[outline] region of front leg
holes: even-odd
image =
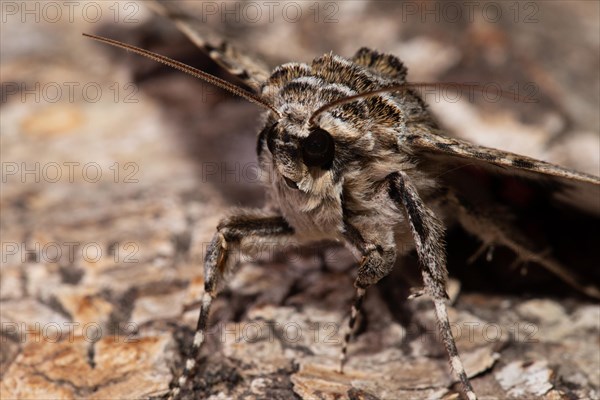
[[[216,232],[206,252],[204,270],[204,285],[205,291],[202,298],[200,312],[194,337],[191,355],[187,358],[183,372],[170,390],[168,399],[178,398],[191,377],[197,372],[200,350],[203,343],[211,304],[228,277],[235,271],[239,258],[230,256],[239,252],[261,251],[261,244],[271,245],[275,242],[283,242],[295,233],[282,216],[276,215],[259,210],[242,210],[235,215],[225,218],[218,224]]]
[[[347,355],[347,347],[352,337],[354,331],[357,318],[361,310],[363,301],[367,288],[381,279],[390,273],[394,265],[396,257],[396,249],[393,236],[393,232],[386,232],[378,234],[377,244],[367,241],[362,233],[345,218],[344,223],[344,235],[349,244],[359,251],[362,256],[362,259],[354,285],[356,289],[355,299],[351,309],[348,330],[344,336],[340,357],[339,370],[342,374]],[[372,231],[369,236],[373,236]]]
[[[433,299],[440,332],[449,357],[452,368],[458,376],[463,386],[463,390],[469,400],[476,400],[476,396],[473,390],[457,350],[449,322],[445,301],[447,297],[445,286],[447,276],[445,252],[443,239],[444,229],[442,224],[432,211],[426,206],[419,196],[416,189],[410,181],[408,176],[403,172],[399,172],[390,175],[390,196],[398,207],[405,210],[413,236],[420,263],[426,293],[430,295]]]

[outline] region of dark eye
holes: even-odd
[[[320,167],[323,169],[328,169],[332,166],[335,150],[334,140],[328,132],[319,128],[314,128],[307,138],[303,139],[302,144],[302,151],[304,164],[310,167]]]
[[[267,146],[270,152],[273,153],[275,148],[274,141],[274,131],[277,127],[277,123],[270,125],[268,125],[260,132],[257,145],[257,153],[260,157],[265,140],[267,142]]]

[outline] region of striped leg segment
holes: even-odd
[[[218,225],[216,233],[206,252],[204,270],[204,292],[198,320],[192,346],[191,354],[186,360],[184,369],[179,378],[175,381],[168,394],[168,399],[176,399],[180,398],[184,389],[189,385],[199,366],[201,348],[205,338],[211,304],[227,277],[233,273],[239,258],[228,256],[238,251],[259,251],[263,246],[270,246],[294,234],[293,230],[282,217],[270,215],[260,210],[248,210],[239,215],[226,218]]]
[[[446,348],[451,366],[461,382],[464,392],[469,400],[476,400],[477,398],[473,390],[472,386],[466,373],[461,359],[458,352],[452,333],[448,317],[446,305],[444,300],[435,299],[434,301],[437,319],[443,342]]]
[[[357,288],[356,296],[353,304],[351,310],[351,315],[349,320],[348,331],[345,333],[340,356],[340,361],[339,372],[343,374],[343,370],[347,357],[347,348],[348,344],[352,338],[354,332],[357,319],[362,310],[362,305],[364,297],[366,293],[366,289],[362,288]]]
[[[178,398],[181,393],[181,388],[183,388],[187,385],[189,378],[196,374],[198,363],[200,356],[200,350],[204,341],[210,308],[213,298],[210,293],[205,292],[202,299],[199,317],[192,345],[192,350],[191,355],[187,358],[182,375],[178,378],[176,386],[172,388],[168,398],[171,400]]]

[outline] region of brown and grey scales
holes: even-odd
[[[408,233],[408,228],[402,219],[398,219],[398,208],[387,197],[387,177],[398,170],[405,171],[417,185],[419,192],[427,193],[435,183],[418,170],[416,162],[400,138],[416,126],[430,130],[436,127],[421,99],[409,88],[402,95],[383,94],[344,104],[320,115],[316,121],[317,125],[331,134],[336,144],[335,160],[331,169],[310,168],[303,164],[300,155],[301,140],[310,134],[309,118],[321,106],[352,95],[405,82],[406,69],[395,57],[361,49],[351,61],[329,53],[316,59],[310,64],[290,63],[277,67],[261,88],[262,96],[279,110],[282,116],[271,134],[278,150],[273,154],[269,151],[266,138],[259,138],[259,159],[265,175],[272,181],[266,184],[272,191],[272,201],[300,237],[309,240],[322,238],[343,239],[344,221],[361,226],[360,230],[369,232],[367,239],[378,235],[386,244],[393,241],[393,231]],[[266,125],[275,125],[274,116],[270,116]],[[298,189],[286,183],[285,177],[294,182]],[[408,243],[413,240],[407,235]]]

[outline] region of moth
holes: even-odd
[[[398,256],[414,249],[418,256],[424,288],[415,291],[415,296],[426,294],[432,299],[441,335],[452,369],[461,382],[463,393],[468,399],[477,399],[456,347],[446,308],[446,288],[447,274],[444,235],[448,223],[456,223],[483,241],[482,249],[500,245],[511,250],[519,261],[538,264],[589,296],[600,297],[598,289],[567,269],[561,259],[561,245],[569,249],[568,238],[581,220],[597,220],[600,213],[600,178],[530,158],[473,144],[446,136],[430,114],[415,89],[406,81],[407,69],[397,57],[362,47],[350,59],[327,53],[309,63],[286,63],[270,71],[225,42],[212,42],[199,33],[197,22],[163,2],[158,11],[171,18],[184,33],[219,64],[244,83],[249,90],[169,58],[113,40],[91,35],[86,36],[140,54],[209,82],[264,108],[264,125],[257,136],[257,155],[261,169],[270,179],[267,183],[268,201],[264,208],[241,210],[222,219],[205,256],[204,272],[205,286],[190,358],[169,392],[168,398],[179,398],[193,379],[198,367],[212,302],[236,268],[235,258],[228,255],[267,243],[309,243],[326,239],[345,243],[360,259],[354,287],[356,293],[340,355],[340,373],[346,359],[347,347],[368,288],[390,273]],[[511,180],[541,196],[542,203],[575,210],[560,222],[565,228],[564,235],[553,241],[528,233],[511,223],[511,218],[527,210],[507,210],[488,192],[491,181]],[[541,218],[548,227],[553,223]]]

